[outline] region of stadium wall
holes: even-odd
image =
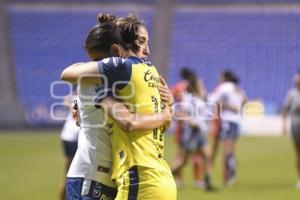
[[[5,1],[0,1],[0,60],[0,88],[1,94],[0,103],[0,127],[6,128],[9,127],[21,127],[25,125],[23,110],[20,104],[19,99],[16,93],[15,80],[12,69],[12,62],[10,53],[11,51],[9,40],[10,39],[8,29],[8,24],[7,17],[5,13]]]
[[[24,10],[33,9],[42,14],[52,9],[60,10],[63,12],[71,8],[76,11],[88,10],[94,7],[94,11],[89,16],[93,20],[84,26],[87,28],[94,23],[92,16],[98,11],[109,10],[118,10],[125,14],[130,11],[150,10],[151,26],[150,30],[151,40],[151,60],[157,65],[161,67],[160,72],[166,75],[171,84],[175,83],[178,79],[178,70],[184,65],[189,65],[197,71],[199,76],[203,77],[210,90],[216,85],[218,74],[222,68],[231,68],[235,71],[242,74],[242,84],[246,84],[246,89],[249,89],[247,83],[252,84],[250,93],[252,99],[257,97],[252,93],[252,89],[259,88],[260,94],[266,94],[267,97],[273,95],[277,90],[284,91],[293,84],[290,79],[291,74],[295,72],[299,58],[297,53],[300,49],[299,40],[290,40],[292,51],[293,58],[279,61],[281,66],[279,75],[285,76],[280,82],[276,82],[276,76],[265,74],[266,77],[272,79],[271,83],[266,85],[271,89],[264,90],[260,88],[265,88],[266,83],[263,81],[258,85],[254,85],[259,82],[250,81],[257,76],[255,74],[247,77],[248,73],[246,69],[239,69],[240,65],[237,61],[234,66],[230,66],[230,62],[237,58],[226,58],[225,53],[227,52],[225,43],[219,43],[225,47],[221,50],[214,47],[209,49],[216,50],[218,52],[208,52],[211,58],[204,55],[206,47],[197,53],[197,49],[204,45],[199,41],[194,41],[190,34],[180,32],[182,27],[178,26],[186,22],[176,22],[178,15],[185,12],[190,13],[198,13],[203,17],[188,20],[188,31],[195,31],[203,40],[203,36],[211,36],[210,40],[218,39],[218,34],[213,35],[210,31],[203,32],[207,27],[202,27],[202,23],[207,17],[208,21],[213,19],[208,16],[209,12],[226,13],[230,14],[247,11],[249,13],[256,10],[272,12],[276,11],[286,13],[291,13],[292,17],[286,20],[293,19],[288,23],[295,28],[293,33],[298,33],[297,25],[300,1],[292,0],[288,1],[278,0],[270,0],[254,1],[246,0],[242,2],[234,1],[210,1],[202,0],[198,1],[180,0],[172,0],[158,1],[152,0],[130,1],[128,4],[118,0],[110,1],[104,1],[90,0],[86,1],[76,0],[53,1],[47,0],[40,1],[30,0],[15,0],[11,1],[1,1],[1,21],[2,19],[0,38],[6,44],[4,49],[1,48],[1,85],[2,91],[7,94],[5,100],[1,98],[0,106],[2,113],[9,113],[10,121],[17,125],[23,125],[22,120],[26,119],[27,124],[34,126],[41,126],[57,124],[43,114],[48,115],[50,104],[57,100],[47,97],[43,98],[37,101],[47,106],[42,107],[34,103],[38,110],[41,114],[41,120],[38,115],[35,121],[27,117],[32,115],[26,111],[29,107],[23,98],[34,98],[34,102],[41,97],[34,97],[33,94],[25,95],[29,90],[42,92],[49,91],[49,86],[45,87],[40,84],[32,84],[28,87],[22,83],[25,77],[19,74],[26,72],[26,68],[24,69],[16,66],[23,66],[23,63],[36,61],[34,53],[29,51],[22,52],[27,43],[31,45],[30,41],[26,41],[23,45],[17,47],[15,38],[20,36],[15,22],[27,20],[19,13],[15,12],[11,12],[11,8],[17,8],[24,13]],[[62,54],[55,66],[54,72],[50,75],[51,71],[43,69],[32,73],[45,73],[46,79],[50,76],[55,77],[57,81],[62,67],[80,59],[86,59],[83,51],[78,43],[73,48],[80,49],[76,52],[71,53],[67,57]],[[268,113],[277,114],[283,97],[283,92],[280,92],[280,101],[276,100],[275,106],[271,103],[266,106]],[[223,53],[219,63],[215,59],[220,52]],[[10,30],[11,35],[7,33],[8,28],[3,26],[12,23]],[[198,58],[205,56],[205,63],[199,62]],[[17,92],[19,87],[22,87],[23,97]],[[24,53],[32,54],[30,56],[19,59]],[[272,84],[277,84],[285,86],[278,88],[274,88]],[[34,29],[33,25],[21,29],[26,33],[28,27]],[[50,38],[55,39],[56,32],[54,31]],[[7,124],[5,120],[0,118],[0,123]],[[271,52],[271,59],[277,56]],[[54,59],[58,55],[53,55],[54,57],[50,57],[50,61]],[[248,58],[247,62],[251,64],[251,59],[257,58]],[[60,88],[58,93],[63,93],[64,89]],[[243,50],[246,54],[241,57],[247,57],[247,50]],[[222,67],[222,59],[226,61]],[[220,38],[226,41],[226,37],[222,37]],[[259,67],[261,63],[254,63]],[[31,75],[29,70],[27,79]],[[256,67],[257,73],[261,71]],[[190,49],[196,47],[196,51]],[[207,44],[218,44],[216,42]],[[177,42],[180,46],[175,46]],[[195,55],[190,53],[195,51]],[[11,55],[7,52],[13,52]],[[13,57],[13,60],[7,59]],[[40,18],[37,14],[35,17]],[[279,52],[276,48],[274,51]],[[283,19],[282,23],[286,23]],[[47,47],[46,43],[44,51]],[[246,126],[250,123],[246,122]],[[222,36],[221,31],[219,36]],[[286,68],[284,64],[288,65]]]

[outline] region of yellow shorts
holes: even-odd
[[[175,182],[173,176],[165,172],[164,172],[150,168],[143,167],[139,166],[134,166],[124,173],[121,177],[116,180],[118,192],[117,196],[115,200],[177,200],[177,190]]]

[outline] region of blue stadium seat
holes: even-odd
[[[290,3],[300,3],[299,0],[176,0],[177,2],[182,3],[205,3],[209,4],[224,3],[240,3],[238,4],[245,3],[264,3],[262,4],[269,3],[285,3],[283,4]]]
[[[36,3],[34,2],[42,3],[40,2],[47,3],[154,3],[157,1],[155,0],[12,0],[9,2],[20,2],[25,3],[23,2],[30,3]]]
[[[299,24],[300,16],[300,12],[260,11],[216,11],[212,10],[202,11],[195,11],[181,10],[174,13],[170,57],[170,65],[168,75],[170,83],[173,84],[178,80],[178,74],[181,67],[186,65],[192,67],[204,80],[209,90],[212,91],[216,86],[218,82],[218,76],[221,71],[225,69],[229,69],[235,72],[241,78],[241,84],[248,94],[251,99],[258,98],[262,99],[267,103],[281,105],[287,89],[291,87],[293,74],[298,70],[300,61],[300,28]]]
[[[26,115],[29,123],[34,124],[42,122],[39,118],[32,117],[32,113],[36,113],[36,110],[42,110],[41,107],[49,111],[51,104],[57,102],[61,102],[61,100],[52,98],[50,94],[50,84],[54,81],[60,80],[60,74],[65,67],[75,62],[88,60],[85,52],[83,48],[83,43],[88,31],[96,22],[96,15],[100,12],[110,12],[116,15],[127,15],[131,10],[114,9],[110,10],[96,9],[50,9],[36,9],[12,7],[7,10],[9,21],[12,43],[12,48],[13,62],[16,81],[17,93],[21,102],[27,111]],[[144,9],[137,14],[143,18],[150,31],[152,28],[152,22],[153,10]],[[45,117],[42,123],[56,123],[49,117]],[[63,93],[64,87],[56,87],[56,93]]]

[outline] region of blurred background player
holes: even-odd
[[[201,96],[198,86],[197,78],[195,74],[191,74],[188,78],[188,84],[186,90],[182,95],[179,110],[175,111],[182,124],[183,131],[181,135],[180,143],[181,151],[181,157],[177,161],[173,167],[173,173],[175,176],[182,171],[183,167],[187,164],[188,159],[192,156],[194,157],[200,155],[203,161],[203,169],[204,175],[205,189],[208,191],[214,190],[211,184],[211,162],[210,149],[206,139],[206,135],[208,131],[207,118],[207,113],[206,106],[205,102]]]
[[[231,185],[235,183],[236,179],[236,167],[235,144],[240,132],[240,123],[241,119],[240,112],[243,106],[246,102],[247,98],[244,92],[239,85],[239,80],[237,76],[233,72],[229,71],[225,71],[221,73],[220,80],[220,84],[213,94],[214,101],[220,105],[220,120],[221,126],[220,135],[220,139],[222,143],[223,150],[224,166],[224,185]]]
[[[60,137],[62,141],[63,150],[64,154],[64,177],[60,190],[60,200],[65,200],[66,198],[66,176],[68,171],[76,152],[78,144],[78,137],[80,128],[76,125],[73,119],[71,109],[72,111],[72,104],[73,102],[76,98],[76,93],[74,92],[73,94],[64,98],[64,105],[68,107],[70,110],[66,120],[62,129]],[[76,90],[76,86],[75,89],[73,90]]]
[[[286,134],[288,129],[287,124],[287,117],[290,116],[291,120],[291,129],[292,137],[296,153],[296,165],[298,176],[298,180],[296,184],[296,188],[300,191],[300,72],[299,72],[294,76],[295,87],[289,90],[287,93],[284,104],[283,117],[283,133]]]
[[[105,125],[106,121],[103,110],[101,109],[97,109],[94,102],[95,96],[99,95],[103,93],[103,87],[98,84],[90,85],[82,84],[83,80],[78,86],[78,91],[77,104],[79,115],[81,129],[80,130],[78,144],[78,149],[67,175],[67,200],[71,200],[76,199],[81,200],[99,200],[103,198],[108,199],[114,199],[117,193],[115,183],[110,179],[111,173],[112,158],[111,157],[111,144],[108,129]],[[85,49],[88,55],[91,60],[99,60],[109,56],[113,45],[119,45],[121,38],[116,26],[112,24],[116,17],[113,17],[104,15],[98,18],[98,23],[89,32],[84,44]]]
[[[190,69],[187,67],[183,67],[180,71],[180,75],[181,79],[178,83],[173,86],[171,90],[175,101],[176,102],[178,103],[182,101],[182,94],[186,92],[188,85],[189,78],[194,76],[195,72]],[[205,184],[204,184],[202,180],[201,165],[201,158],[198,152],[194,152],[192,158],[193,162],[194,176],[194,186],[198,188],[203,188]],[[183,131],[183,122],[179,120],[180,121],[176,121],[174,139],[175,137],[175,142],[177,146],[177,148],[175,156],[175,166],[177,162],[181,162],[182,158],[182,151],[181,143]],[[198,87],[196,87],[200,90],[196,93],[198,93],[200,98],[205,99],[207,94],[206,89],[201,79],[198,79],[197,82]],[[176,181],[177,187],[182,187],[183,185],[181,170],[178,170],[176,174],[174,174],[174,177]]]
[[[211,113],[212,111],[212,117],[209,122],[209,132],[211,144],[211,154],[212,162],[214,163],[216,159],[220,144],[220,133],[221,129],[220,110],[220,106],[219,104],[215,104],[214,99],[214,95],[211,95],[210,97],[209,95],[207,101],[209,106],[210,103],[212,107]],[[212,94],[215,92],[219,85],[218,85]]]

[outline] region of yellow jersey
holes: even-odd
[[[103,83],[106,83],[108,88],[112,89],[115,98],[121,99],[132,113],[153,114],[161,111],[162,104],[157,86],[160,82],[160,77],[155,67],[147,60],[136,57],[130,57],[126,59],[112,57],[98,62],[100,75],[104,75],[103,79]],[[133,166],[141,166],[156,169],[171,174],[170,169],[164,157],[164,138],[165,128],[161,127],[153,130],[143,131],[138,131],[129,133],[122,130],[116,123],[112,123],[111,130],[112,135],[111,135],[113,158],[113,164],[112,179],[115,179],[119,177]]]

